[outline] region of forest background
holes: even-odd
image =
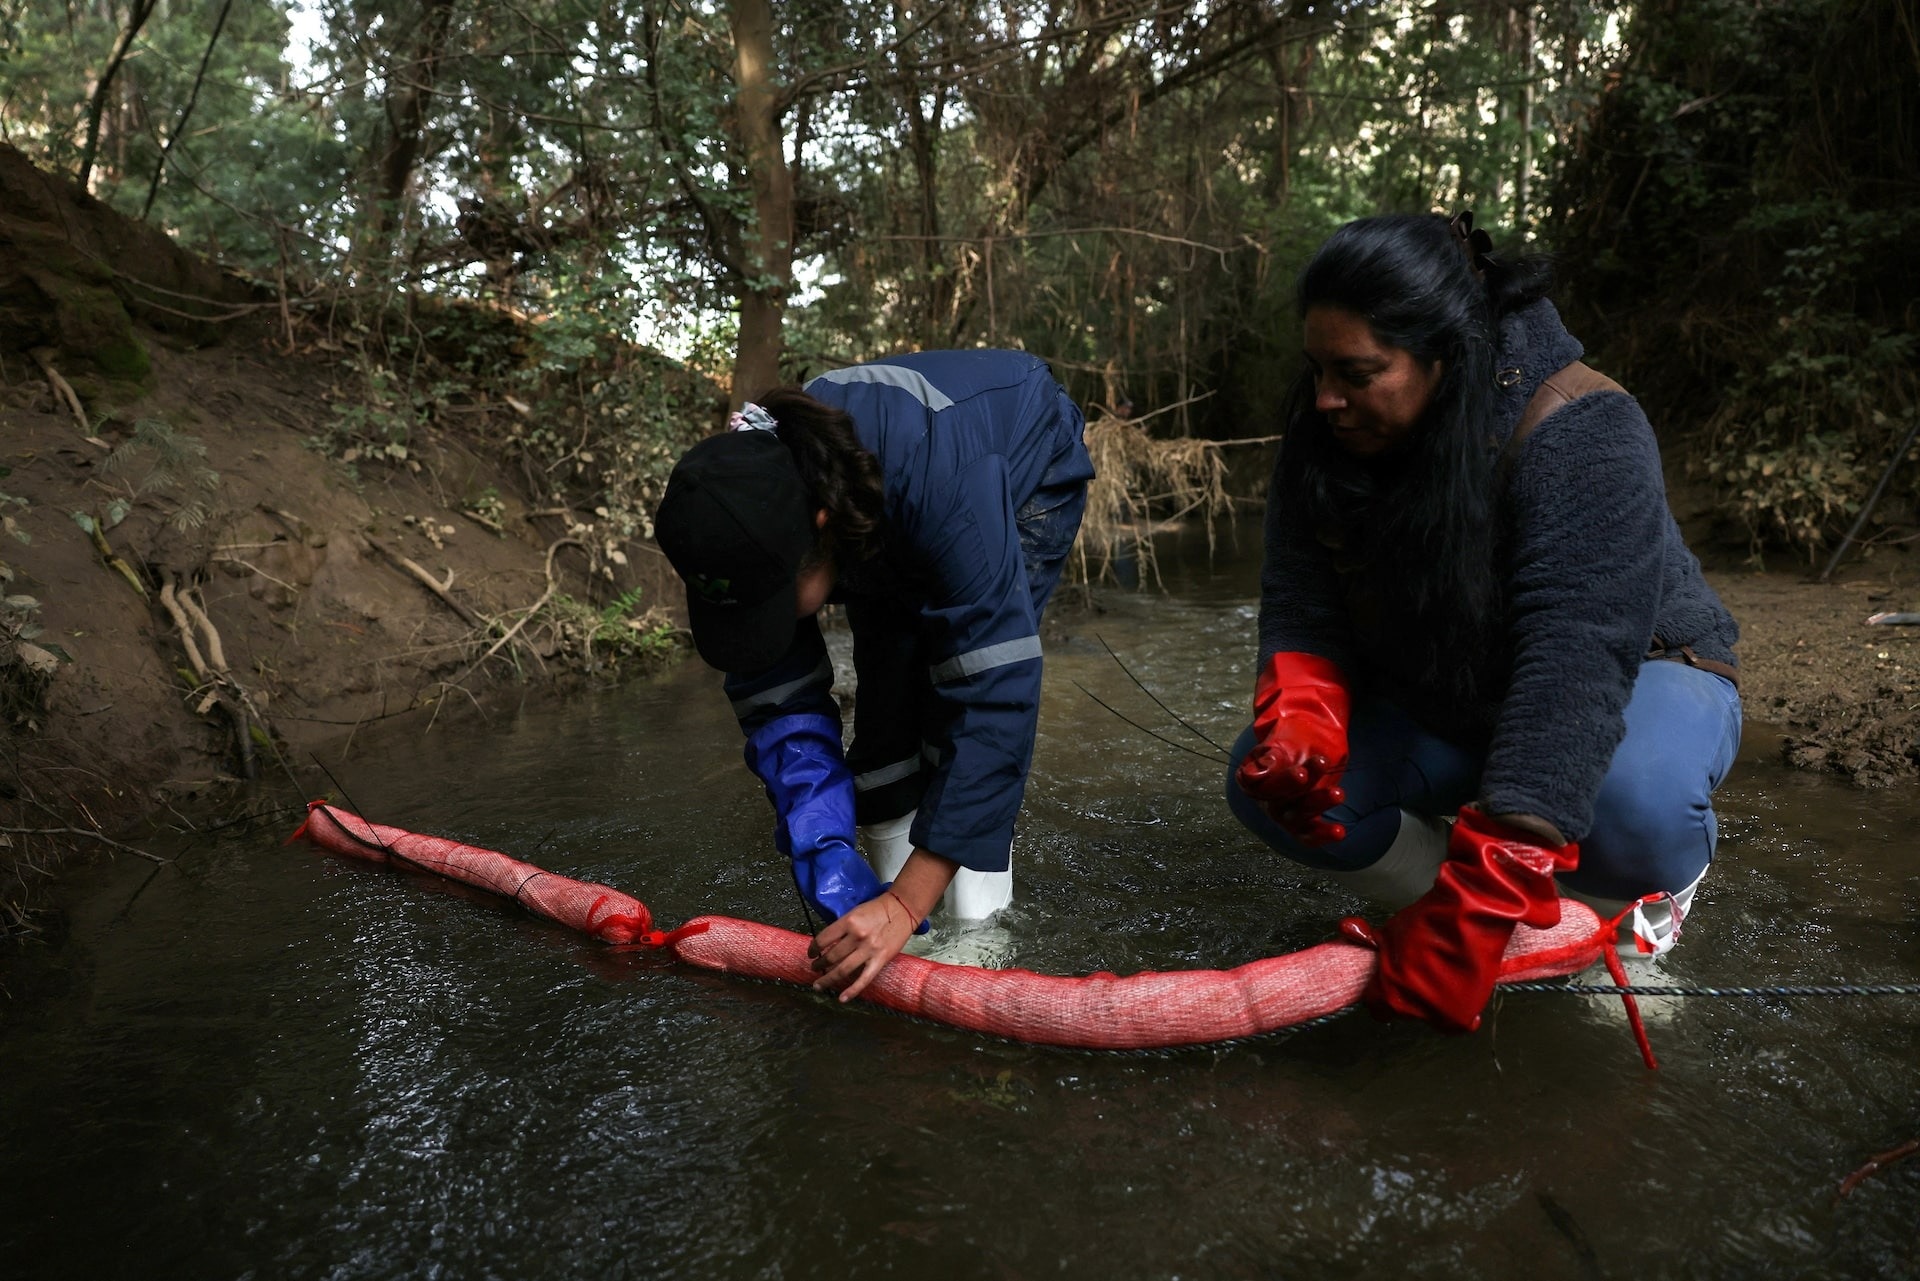
[[[1257,489],[1262,452],[1299,364],[1291,282],[1310,250],[1341,221],[1382,210],[1472,210],[1498,243],[1553,252],[1564,310],[1596,363],[1634,389],[1658,426],[1691,535],[1734,559],[1814,567],[1872,504],[1868,539],[1897,542],[1915,521],[1912,474],[1876,489],[1913,444],[1920,215],[1920,0],[1348,0],[1228,0],[1171,6],[1131,0],[799,0],[0,0],[0,146],[112,216],[221,266],[219,289],[144,284],[129,257],[61,265],[18,234],[0,276],[0,350],[37,362],[49,415],[65,404],[111,464],[145,476],[75,518],[97,547],[143,507],[154,531],[208,523],[234,448],[147,403],[169,360],[146,330],[170,330],[169,348],[246,341],[325,369],[321,409],[300,444],[356,477],[415,475],[449,434],[505,470],[447,504],[499,532],[514,518],[556,513],[537,610],[473,614],[460,664],[584,628],[586,653],[658,643],[662,619],[638,623],[632,560],[673,457],[748,393],[910,347],[1014,346],[1040,353],[1139,464],[1135,499],[1162,485]],[[20,574],[32,533],[25,453],[0,458],[0,656],[10,733],[45,731],[51,690],[73,659]],[[194,658],[179,691],[206,717],[226,706],[233,752],[274,754],[283,730],[241,683]],[[167,558],[128,524],[123,574],[145,595],[168,585]],[[553,585],[561,547],[580,560],[575,602]],[[7,801],[34,792],[16,755]],[[199,621],[167,607],[181,639]]]

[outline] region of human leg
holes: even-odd
[[[1675,661],[1644,663],[1625,712],[1626,731],[1597,795],[1593,828],[1582,841],[1579,868],[1558,878],[1563,892],[1590,904],[1604,916],[1617,914],[1639,896],[1665,892],[1672,898],[1642,909],[1639,931],[1656,954],[1670,949],[1716,850],[1717,826],[1710,798],[1731,768],[1740,737],[1741,711],[1737,689],[1723,677]],[[1633,921],[1622,930],[1622,951],[1638,953]]]
[[[1233,779],[1240,761],[1255,744],[1251,727],[1234,744],[1226,785],[1227,803],[1238,819],[1278,853],[1336,878],[1356,893],[1390,906],[1403,905],[1428,889],[1445,854],[1448,828],[1443,820],[1475,795],[1480,763],[1473,755],[1431,734],[1395,705],[1378,697],[1364,697],[1356,704],[1348,731],[1349,763],[1340,780],[1347,799],[1326,813],[1348,830],[1344,840],[1321,846],[1305,845],[1275,822]]]

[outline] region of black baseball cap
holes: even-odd
[[[815,506],[784,443],[771,430],[739,430],[710,437],[692,446],[674,466],[654,520],[656,541],[685,583],[690,624],[697,651],[709,665],[726,673],[753,673],[771,666],[786,653],[795,632],[796,575],[816,537]]]

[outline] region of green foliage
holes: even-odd
[[[362,461],[404,464],[409,461],[409,444],[436,404],[442,404],[457,386],[443,379],[428,384],[410,383],[405,372],[390,367],[385,354],[364,349],[350,353],[338,366],[345,385],[336,385],[326,430],[308,440],[310,446],[349,465]]]
[[[575,514],[568,533],[591,547],[603,577],[625,562],[624,543],[651,536],[651,515],[674,459],[717,420],[724,400],[712,380],[631,340],[650,297],[626,272],[610,270],[559,275],[542,282],[544,310],[533,319],[482,304],[435,300],[416,304],[409,318],[344,322],[353,343],[341,360],[328,429],[308,441],[311,446],[351,466],[404,466],[418,471],[421,434],[457,425],[462,432],[478,432],[482,443],[523,460],[532,506],[564,509]],[[496,491],[467,504],[469,509],[497,524],[505,505]]]
[[[140,478],[126,482],[132,497],[164,497],[174,505],[168,521],[178,530],[193,529],[204,523],[209,514],[208,502],[219,485],[219,474],[206,464],[207,448],[198,438],[177,431],[160,418],[138,419],[130,437],[111,451],[102,464],[102,474],[121,475],[139,470]]]
[[[562,648],[580,650],[589,669],[617,669],[656,664],[673,652],[674,629],[664,618],[650,611],[635,613],[643,593],[637,587],[622,594],[600,609],[561,593],[554,596],[543,610],[543,620],[552,630]]]
[[[1427,5],[1399,0],[1310,17],[1263,6],[1211,6],[1032,38],[1039,11],[947,5],[928,21],[874,19],[886,59],[811,145],[821,159],[803,175],[801,248],[821,295],[788,320],[796,372],[913,345],[1012,345],[1043,353],[1082,399],[1098,407],[1127,397],[1142,411],[1180,405],[1158,427],[1223,435],[1265,434],[1300,358],[1289,293],[1303,259],[1341,221],[1383,209],[1477,207],[1483,224],[1518,223],[1522,172],[1537,202],[1557,162],[1555,140],[1592,95],[1605,14],[1590,6]],[[977,55],[1018,32],[1020,54]],[[1520,16],[1538,13],[1531,46]]]
[[[1805,435],[1782,446],[1774,436],[1762,436],[1759,448],[1736,454],[1729,446],[1715,451],[1704,463],[1704,472],[1723,486],[1750,532],[1756,557],[1770,541],[1803,550],[1809,559],[1835,528],[1856,512],[1872,472],[1860,465],[1848,437],[1834,432]]]
[[[592,520],[583,520],[578,532],[592,536],[606,559],[621,562],[620,543],[652,537],[651,515],[675,458],[715,422],[721,401],[713,384],[692,371],[635,345],[608,324],[632,303],[632,282],[612,272],[555,279],[546,316],[526,329],[519,361],[505,382],[530,412],[507,421],[507,443],[527,456],[535,473],[550,479],[556,500],[579,494]]]
[[[1810,556],[1845,529],[1916,411],[1912,299],[1920,282],[1920,77],[1914,77],[1910,39],[1920,16],[1911,0],[1702,0],[1684,5],[1640,7],[1626,31],[1635,54],[1600,104],[1562,192],[1559,232],[1578,298],[1576,323],[1683,447],[1692,473],[1711,478],[1759,551],[1777,545]]]

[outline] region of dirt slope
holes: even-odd
[[[253,291],[0,148],[0,520],[0,874],[0,935],[21,924],[48,867],[162,805],[225,794],[239,778],[272,770],[318,790],[306,749],[343,740],[357,725],[413,712],[423,723],[449,698],[465,706],[501,682],[559,683],[597,674],[650,607],[670,605],[664,562],[653,550],[627,546],[625,566],[588,562],[565,509],[528,510],[520,469],[459,427],[490,420],[485,411],[413,434],[405,462],[350,468],[315,451],[342,394],[338,366]],[[639,607],[605,611],[619,595]]]

